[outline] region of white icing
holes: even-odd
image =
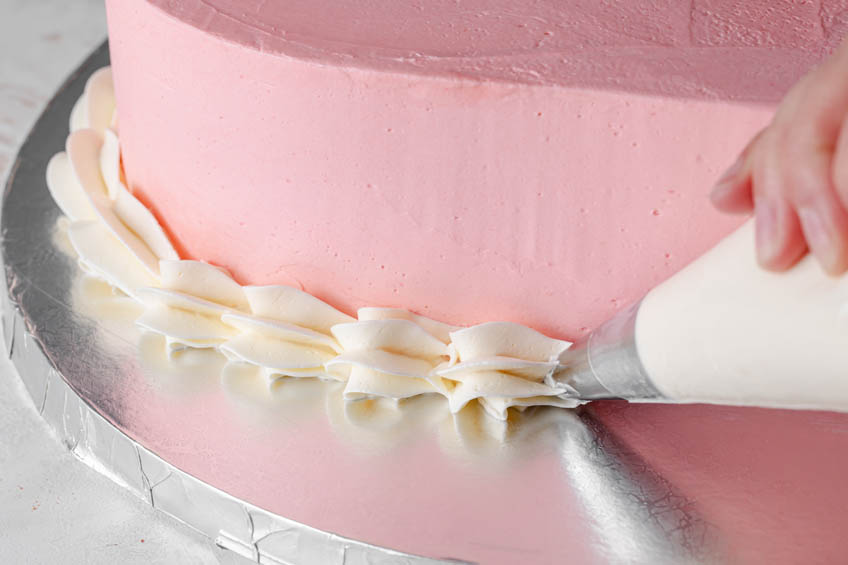
[[[69,238],[80,259],[81,268],[139,300],[138,289],[158,285],[160,259],[178,259],[178,255],[152,213],[138,201],[122,183],[120,177],[120,151],[117,136],[108,128],[113,121],[115,102],[110,69],[101,69],[93,74],[86,84],[85,91],[72,112],[71,132],[66,141],[66,151],[55,155],[48,164],[47,173],[48,189],[59,207],[71,221],[69,228]]]
[[[47,166],[47,185],[53,199],[64,214],[71,222],[95,220],[97,216],[96,212],[85,192],[79,184],[67,153],[61,152],[52,157]]]
[[[83,129],[93,129],[101,133],[108,127],[115,123],[115,99],[111,68],[106,66],[96,71],[89,77],[83,94],[74,106],[70,118],[70,128],[71,132]]]
[[[247,311],[248,307],[247,298],[242,288],[229,274],[225,269],[202,262],[191,260],[165,260],[160,263],[161,284],[163,288],[193,296],[234,310]]]
[[[343,393],[346,400],[360,400],[383,397],[387,398],[400,399],[408,398],[422,394],[437,393],[445,394],[442,390],[438,389],[429,381],[425,379],[386,373],[360,366],[352,366],[347,376],[347,384]]]
[[[201,312],[172,307],[164,303],[158,304],[145,302],[147,309],[138,319],[137,324],[145,329],[165,336],[169,354],[188,348],[217,348],[229,339],[234,337],[238,334],[234,329],[221,322],[219,317],[206,315]]]
[[[345,350],[382,350],[398,352],[411,357],[440,360],[449,356],[449,347],[427,332],[420,326],[408,320],[402,319],[385,319],[383,320],[369,320],[337,325],[332,328],[333,335],[339,340]]]
[[[389,308],[363,307],[358,310],[358,319],[362,321],[370,320],[393,319],[403,319],[411,321],[417,324],[430,334],[445,343],[450,343],[450,333],[462,328],[450,325],[427,318],[399,308]]]
[[[240,334],[223,344],[220,349],[229,359],[255,365],[266,370],[266,378],[272,381],[280,377],[333,377],[324,370],[324,364],[333,358],[334,354],[321,347],[316,347],[306,344],[277,339],[265,335],[248,332]]]
[[[249,315],[226,315],[223,320],[241,332],[238,336],[223,344],[221,350],[232,360],[256,365],[262,368],[265,378],[271,383],[282,377],[305,377],[336,378],[325,369],[325,364],[337,356],[341,349],[332,336],[277,320]]]
[[[461,329],[401,309],[368,307],[360,309],[355,318],[300,290],[285,286],[242,286],[224,269],[199,261],[181,260],[156,218],[122,183],[111,74],[106,68],[93,74],[73,111],[66,152],[53,156],[46,171],[49,191],[70,222],[69,235],[82,269],[116,287],[145,306],[137,325],[166,337],[168,355],[190,348],[216,348],[233,363],[257,367],[270,385],[282,377],[315,377],[343,381],[345,400],[380,398],[402,399],[423,394],[444,395],[454,413],[475,399],[495,418],[506,420],[508,408],[541,405],[573,407],[580,403],[546,384],[568,342],[552,339],[519,324],[494,322]]]
[[[72,222],[68,228],[68,234],[72,245],[79,256],[79,264],[85,271],[102,279],[131,297],[138,299],[138,289],[157,284],[157,279],[127,249],[104,224],[97,221]]]
[[[287,322],[305,327],[326,334],[330,334],[332,327],[338,324],[356,321],[353,317],[347,315],[318,299],[296,288],[278,285],[267,286],[248,286],[243,288],[252,311],[256,315]]]

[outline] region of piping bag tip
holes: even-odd
[[[632,401],[659,401],[664,397],[654,384],[640,360],[635,337],[636,322],[641,301],[620,312],[591,333],[588,337],[574,344],[559,356],[559,365],[550,378],[552,386],[563,391],[566,396],[582,400],[590,400],[616,398]]]

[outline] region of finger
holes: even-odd
[[[835,208],[824,199],[819,199],[820,201],[812,205],[799,209],[798,213],[806,241],[825,272],[835,276],[844,273],[848,267],[848,246],[846,242],[848,238],[848,220],[839,203]]]
[[[848,41],[839,51],[796,84],[784,99],[756,152],[752,178],[757,221],[757,247],[759,261],[766,268],[780,270],[788,268],[798,260],[809,245],[828,273],[844,270],[848,233],[848,219],[837,194],[833,178],[833,155],[842,125],[842,118],[848,114],[848,73],[844,72],[848,59]]]
[[[831,169],[831,175],[836,193],[844,209],[848,209],[848,116],[842,124],[834,153]]]
[[[735,164],[717,183],[710,194],[710,199],[713,205],[722,212],[737,214],[751,213],[754,205],[751,179],[750,174],[742,174],[734,170]]]
[[[832,275],[842,274],[848,267],[848,215],[837,193],[830,174],[832,167],[830,152],[819,152],[800,161],[805,164],[796,168],[794,181],[793,199],[807,244],[825,271]]]
[[[781,144],[776,132],[772,131],[763,138],[761,150],[757,152],[756,161],[752,169],[755,212],[757,258],[761,266],[769,270],[782,271],[794,265],[807,251],[807,246],[799,219],[788,196],[788,176],[781,165],[785,144]]]
[[[813,132],[819,140],[835,143],[843,124],[843,119],[848,113],[848,75],[845,71],[848,61],[848,40],[840,46],[838,51],[801,79],[788,93],[775,115],[775,122],[784,124],[789,123],[794,124],[799,131]]]
[[[787,200],[778,194],[767,194],[755,197],[755,214],[757,258],[759,263],[763,268],[774,271],[783,271],[790,268],[806,253],[807,247],[798,216]]]
[[[758,144],[766,130],[761,130],[745,147],[736,161],[723,173],[714,186],[710,194],[710,198],[714,206],[725,213],[750,213],[754,206],[751,177],[751,157],[753,150]]]
[[[845,117],[848,113],[848,77],[844,70],[848,59],[848,43],[843,43],[838,52],[814,71],[804,86],[803,101],[793,116],[796,136],[804,141],[797,146],[804,148],[796,154],[789,153],[790,159],[784,160],[784,166],[791,162],[791,174],[793,178],[792,199],[800,219],[803,231],[809,247],[827,273],[834,275],[843,273],[848,267],[848,174],[844,161],[848,153],[848,140]]]

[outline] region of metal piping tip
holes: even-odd
[[[575,344],[560,355],[558,368],[551,377],[551,385],[562,390],[565,395],[584,400],[592,400],[610,398],[620,398],[632,401],[662,399],[663,395],[656,387],[646,372],[638,353],[635,337],[636,320],[641,301],[617,314],[594,331],[585,339]]]
[[[585,340],[572,345],[569,349],[562,353],[559,359],[559,366],[552,376],[553,386],[562,389],[565,395],[583,400],[591,400],[617,397],[614,393],[605,387],[597,377],[591,365],[589,354],[589,341]]]

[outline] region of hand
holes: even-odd
[[[848,40],[833,55],[799,81],[783,99],[771,123],[752,140],[737,160],[718,181],[711,195],[712,203],[722,211],[733,213],[755,212],[757,254],[759,263],[765,268],[778,271],[790,268],[810,249],[827,273],[837,275],[848,270]]]

